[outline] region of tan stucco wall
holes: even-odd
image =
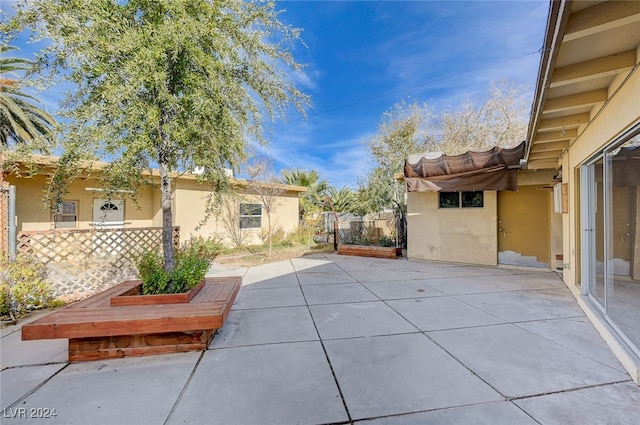
[[[497,202],[496,191],[484,191],[484,208],[438,209],[438,193],[432,192],[421,193],[415,192],[408,193],[408,241],[407,254],[409,258],[414,259],[455,262],[485,265],[497,265],[497,259]]]
[[[562,159],[563,169],[563,182],[569,184],[569,195],[570,203],[568,216],[565,220],[565,237],[563,241],[566,267],[563,279],[570,284],[580,284],[579,261],[580,251],[580,193],[579,170],[580,166],[596,153],[612,142],[622,133],[640,120],[640,109],[638,102],[638,93],[640,93],[640,73],[637,69],[598,115],[594,117],[592,112],[593,121],[588,127],[579,129],[579,136]],[[617,85],[617,84],[612,84],[609,90],[610,97]]]
[[[177,180],[174,195],[174,223],[181,227],[181,242],[189,239],[191,235],[198,236],[219,238],[226,242],[230,243],[227,233],[220,216],[212,215],[202,227],[198,228],[198,226],[205,216],[208,191],[206,184],[200,185],[195,180]],[[278,196],[274,210],[271,216],[273,230],[280,228],[287,233],[293,232],[298,225],[298,192],[285,192]],[[246,229],[248,244],[262,244],[260,237],[261,230],[268,230],[266,214],[263,210],[262,229]],[[235,208],[240,200],[244,202],[260,203],[259,199],[245,190],[240,189],[237,194],[238,200],[234,201],[228,197],[229,208]],[[226,214],[224,205],[219,214]]]
[[[174,181],[173,202],[174,213],[173,224],[181,228],[181,243],[193,235],[199,235],[205,237],[214,237],[229,241],[219,217],[212,216],[203,227],[197,230],[196,228],[205,215],[207,193],[207,188],[191,179],[179,179]],[[53,230],[53,215],[49,209],[42,208],[47,176],[39,175],[32,178],[16,178],[10,175],[6,179],[10,184],[16,186],[17,199],[16,208],[18,230]],[[136,204],[127,199],[125,205],[125,228],[144,227],[162,227],[162,218],[159,188],[155,185],[141,188]],[[69,186],[70,191],[62,199],[78,202],[78,229],[92,229],[93,217],[93,200],[103,198],[100,192],[89,191],[85,188],[97,187],[97,183],[89,179],[79,178]],[[289,234],[298,226],[298,192],[288,191],[279,196],[272,217],[272,229],[280,228]],[[260,238],[261,229],[246,229],[248,244],[258,244],[262,242]],[[239,195],[249,202],[260,203],[253,197],[241,189]],[[267,215],[263,213],[262,229],[267,230]]]
[[[18,231],[41,230],[53,230],[53,216],[51,211],[43,206],[47,177],[41,174],[31,178],[19,178],[9,175],[6,179],[10,184],[16,186],[16,204],[17,226]],[[85,189],[97,186],[92,180],[79,178],[69,186],[69,193],[64,196],[63,200],[78,201],[78,229],[90,229],[93,222],[93,200],[103,198],[99,192],[90,191]],[[137,200],[137,206],[128,199],[125,203],[125,227],[147,227],[152,226],[151,216],[153,205],[153,192],[148,188],[142,188]]]

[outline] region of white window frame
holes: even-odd
[[[242,202],[239,205],[239,225],[240,229],[262,229],[262,204],[258,203]],[[247,205],[249,211],[258,206],[260,210],[260,214],[243,214],[243,206]],[[260,219],[258,225],[247,225],[246,221],[252,221],[256,219],[256,218]],[[246,208],[244,212],[248,211]],[[252,220],[246,220],[250,218]]]
[[[55,213],[54,212],[53,218],[54,228],[59,229],[74,229],[78,227],[78,223],[79,201],[75,200],[64,200],[59,203]],[[70,204],[74,205],[74,212],[72,213],[65,212],[65,204],[70,206]],[[72,217],[76,218],[72,221],[62,221],[57,219],[60,217]],[[60,225],[61,222],[64,225]]]

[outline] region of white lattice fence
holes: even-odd
[[[133,260],[144,251],[161,248],[162,228],[153,228],[130,228],[124,229],[51,231],[47,232],[25,231],[19,233],[17,248],[18,252],[34,256],[46,266],[48,273],[48,279],[54,291],[54,296],[67,301],[80,299],[110,287],[122,281],[135,278],[137,273]],[[179,228],[175,227],[173,231],[174,246],[179,246]]]

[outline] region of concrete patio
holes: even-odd
[[[190,353],[71,364],[66,363],[66,340],[21,341],[18,325],[1,330],[1,423],[6,424],[342,424],[453,424],[457,425],[578,424],[640,424],[640,387],[636,386],[575,302],[572,295],[555,273],[410,261],[317,255],[246,269],[212,268],[210,275],[242,275],[245,281],[226,323],[205,352]],[[39,418],[54,409],[56,416],[46,419]]]

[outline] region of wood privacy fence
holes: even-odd
[[[134,262],[136,257],[149,250],[160,249],[162,237],[162,228],[158,227],[139,228],[37,231],[23,231],[18,233],[17,252],[32,256],[45,265],[47,272],[47,278],[53,289],[55,297],[67,301],[81,299],[126,280],[136,278],[137,272]],[[179,246],[179,227],[173,227],[173,237],[174,246]]]

